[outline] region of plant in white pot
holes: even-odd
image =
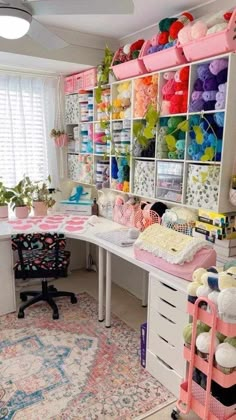
[[[29,178],[30,177],[25,176],[24,177],[14,188],[8,189],[8,195],[10,202],[11,207],[12,207],[15,212],[16,217],[21,219],[26,218],[28,217],[32,204],[32,197],[33,187],[32,183]]]
[[[33,203],[34,215],[37,216],[46,216],[47,214],[48,208],[49,208],[53,207],[56,201],[53,197],[53,192],[54,190],[50,188],[51,180],[50,174],[45,181],[41,181],[33,183]]]
[[[8,217],[8,204],[10,199],[10,195],[7,189],[4,185],[3,182],[0,181],[0,219],[7,219]]]

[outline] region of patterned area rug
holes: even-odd
[[[108,420],[113,419],[126,420],[146,417],[145,414],[158,410],[174,401],[174,397],[142,368],[139,361],[139,334],[113,315],[112,329],[106,329],[103,323],[97,323],[97,301],[85,293],[81,293],[78,305],[72,305],[65,298],[58,300],[58,304],[60,312],[60,321],[51,320],[51,312],[45,304],[39,304],[27,309],[25,319],[18,320],[15,313],[0,318],[0,419],[9,420]]]

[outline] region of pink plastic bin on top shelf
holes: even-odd
[[[226,29],[222,31],[212,34],[210,34],[201,39],[195,40],[183,45],[181,45],[183,49],[185,57],[189,62],[194,61],[205,58],[212,57],[217,55],[226,53],[236,51],[236,8],[233,13]]]
[[[183,64],[188,63],[184,55],[182,47],[178,45],[150,54],[146,54],[151,45],[151,41],[149,40],[144,43],[144,44],[142,49],[140,55],[148,72],[152,72]]]
[[[116,78],[116,79],[120,80],[132,77],[139,76],[143,75],[143,74],[147,73],[147,70],[144,64],[142,59],[140,59],[140,55],[139,54],[139,58],[128,61],[120,64],[114,65],[113,64],[116,60],[117,55],[118,51],[114,55],[111,68],[113,71]]]

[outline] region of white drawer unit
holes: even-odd
[[[0,255],[3,262],[4,260],[4,264],[0,264],[0,291],[1,289],[0,296],[0,315],[3,315],[12,312],[16,311],[15,292],[15,282],[13,268],[13,256],[11,246],[11,239],[2,239],[0,242]]]
[[[186,364],[183,357],[183,343],[182,332],[184,327],[189,321],[189,316],[186,311],[187,305],[187,288],[188,282],[163,273],[163,275],[157,276],[150,273],[149,280],[148,315],[147,359],[146,364],[147,370],[161,383],[177,397],[179,394],[179,386],[185,375]]]
[[[179,396],[179,387],[183,380],[183,377],[177,374],[177,372],[169,366],[157,356],[151,352],[152,351],[147,350],[146,361],[146,367],[149,373],[150,373],[162,384],[171,392],[177,397]]]

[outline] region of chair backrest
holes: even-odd
[[[65,248],[66,242],[64,234],[52,233],[36,233],[30,234],[20,234],[12,235],[11,240],[12,238],[12,249],[15,250],[27,251],[30,250],[43,250],[47,249],[50,250],[55,249],[61,250]]]

